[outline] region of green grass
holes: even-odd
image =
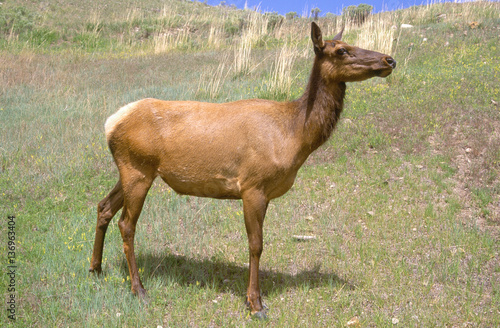
[[[159,180],[152,187],[141,215],[136,238],[136,254],[142,280],[150,295],[147,305],[131,295],[127,264],[115,218],[109,227],[104,248],[103,277],[96,277],[88,273],[96,220],[96,205],[116,183],[118,174],[104,140],[103,125],[106,118],[124,104],[145,97],[224,101],[273,95],[265,89],[281,39],[257,43],[251,53],[251,71],[246,75],[227,73],[215,98],[199,89],[202,72],[214,71],[224,59],[230,68],[240,30],[239,18],[249,14],[226,8],[205,8],[200,4],[174,2],[179,11],[196,6],[191,23],[202,31],[189,36],[195,41],[209,31],[209,26],[224,23],[209,15],[221,9],[227,20],[223,46],[179,48],[155,55],[151,41],[126,35],[125,42],[118,37],[131,23],[125,18],[132,8],[128,2],[110,3],[108,9],[79,7],[79,15],[69,10],[70,1],[41,8],[27,1],[17,4],[27,10],[19,12],[4,4],[1,12],[18,13],[19,28],[15,34],[0,29],[0,168],[1,258],[6,271],[8,215],[16,215],[16,291],[17,321],[12,323],[2,309],[0,326],[69,327],[85,325],[95,327],[262,326],[344,327],[355,316],[363,327],[388,327],[396,318],[403,327],[495,327],[500,325],[500,191],[500,110],[492,101],[500,102],[500,64],[498,56],[498,3],[435,4],[377,16],[398,26],[403,22],[415,25],[414,29],[397,31],[393,51],[399,66],[390,77],[349,84],[343,117],[331,139],[307,160],[290,192],[271,203],[266,219],[261,281],[264,300],[270,309],[267,323],[251,321],[245,306],[248,252],[240,201],[225,201],[177,196]],[[302,93],[312,62],[307,19],[297,19],[283,27],[304,34],[296,41],[300,52],[293,66],[294,82],[288,95],[276,95],[281,100],[294,98]],[[156,24],[158,18],[150,8],[164,8],[151,0],[134,18],[144,26]],[[7,276],[1,275],[0,291],[6,300],[9,296]],[[292,235],[314,235],[317,239],[298,243]],[[353,27],[345,37],[354,44],[357,32]],[[436,13],[447,13],[446,18],[436,19]],[[480,23],[476,29],[469,26],[472,21]],[[167,24],[183,24],[182,18]]]

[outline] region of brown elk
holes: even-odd
[[[146,293],[139,276],[134,251],[134,238],[136,225],[147,193],[154,179],[159,176],[178,194],[225,199],[242,199],[245,225],[249,244],[249,281],[246,300],[252,315],[265,317],[259,286],[259,262],[263,247],[263,222],[269,201],[286,193],[293,185],[297,172],[309,155],[329,138],[341,114],[347,82],[364,80],[376,76],[387,77],[396,66],[395,60],[387,55],[354,47],[341,41],[342,31],[331,40],[323,41],[320,28],[313,22],[311,32],[315,55],[313,67],[307,87],[302,97],[292,102],[279,102],[258,99],[244,100],[220,104],[186,101],[164,101],[153,99],[144,99],[124,106],[106,121],[105,130],[108,144],[119,171],[119,182],[99,204],[95,240],[90,271],[100,273],[104,238],[109,222],[119,209],[123,209],[118,225],[123,239],[123,248],[127,259],[133,293],[144,297]]]

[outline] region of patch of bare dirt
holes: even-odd
[[[500,184],[499,178],[500,168],[499,158],[500,156],[500,122],[496,121],[490,122],[482,126],[486,127],[476,134],[480,138],[467,138],[460,127],[455,128],[455,132],[452,137],[455,140],[459,140],[454,151],[453,163],[456,164],[457,172],[454,178],[455,182],[454,193],[459,196],[463,206],[459,219],[464,223],[471,226],[476,226],[481,232],[489,232],[497,241],[500,237],[500,190],[497,189]],[[473,194],[473,190],[483,188],[487,189],[493,200],[486,205],[486,215],[481,210],[477,200]]]

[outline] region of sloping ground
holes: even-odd
[[[318,150],[301,170],[293,190],[271,204],[266,218],[265,247],[262,263],[262,291],[270,309],[268,325],[286,327],[346,326],[348,322],[358,322],[364,327],[408,326],[413,327],[496,327],[500,325],[500,243],[499,229],[500,185],[500,123],[499,2],[428,5],[379,15],[365,26],[347,25],[345,39],[356,45],[363,37],[362,30],[372,31],[365,38],[366,44],[389,35],[398,67],[389,78],[349,84],[342,121],[328,143]],[[17,308],[18,321],[14,323],[0,315],[0,325],[46,327],[88,326],[253,326],[244,306],[247,247],[240,203],[180,197],[159,181],[152,188],[139,222],[136,248],[141,275],[151,297],[146,305],[132,297],[116,218],[109,228],[105,247],[104,276],[100,279],[87,274],[95,224],[95,206],[116,182],[117,173],[104,140],[103,123],[122,104],[145,97],[222,101],[274,95],[266,90],[268,78],[287,36],[295,36],[297,52],[292,68],[293,83],[289,94],[280,94],[278,100],[300,96],[311,65],[312,53],[309,37],[309,20],[301,19],[272,28],[273,33],[254,33],[248,71],[236,72],[233,65],[235,51],[251,26],[265,26],[261,23],[223,26],[222,46],[180,46],[155,53],[153,38],[174,25],[162,18],[162,4],[144,5],[139,14],[129,2],[101,2],[95,12],[85,4],[75,17],[68,1],[15,2],[46,18],[36,21],[37,26],[57,33],[53,43],[30,32],[14,33],[3,31],[0,65],[0,139],[8,141],[0,145],[0,213],[16,214]],[[226,21],[239,22],[240,10],[209,8],[222,16],[208,19],[206,26],[193,17],[197,30],[188,30],[187,39],[200,40],[210,33],[211,27]],[[225,64],[216,96],[200,91],[211,78],[202,72],[215,72]],[[342,22],[323,18],[318,22],[331,36]],[[7,275],[0,278],[0,292],[8,300]],[[154,34],[135,38],[136,26],[141,34],[151,22]],[[292,235],[309,235],[317,238],[298,243]],[[185,27],[186,12],[179,10],[177,24]],[[203,6],[179,1],[176,6]],[[93,42],[72,39],[80,34]],[[0,235],[7,236],[7,226],[2,224]],[[414,28],[400,29],[401,23],[411,24]],[[128,41],[119,43],[121,32]],[[127,20],[127,15],[143,18]]]

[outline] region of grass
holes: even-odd
[[[96,7],[82,3],[74,13],[69,0],[60,5],[34,6],[31,2],[17,2],[25,11],[2,5],[2,14],[16,12],[20,26],[1,31],[0,50],[0,144],[0,212],[5,224],[9,215],[16,215],[16,291],[17,321],[12,323],[2,311],[0,326],[101,326],[312,326],[343,327],[356,316],[362,327],[387,327],[396,322],[403,327],[497,327],[500,323],[500,229],[500,109],[491,101],[500,102],[498,43],[498,3],[486,2],[421,6],[374,16],[385,24],[346,27],[345,39],[356,45],[367,29],[409,23],[414,29],[394,29],[392,51],[399,65],[390,77],[349,84],[343,117],[329,142],[314,153],[301,170],[292,191],[271,203],[266,220],[261,282],[264,300],[270,309],[268,321],[263,324],[250,319],[243,303],[247,279],[247,244],[240,201],[224,201],[176,196],[164,183],[154,182],[138,225],[136,249],[141,276],[150,297],[147,305],[131,295],[128,271],[115,218],[106,237],[102,278],[87,273],[93,244],[97,204],[114,185],[118,176],[102,134],[105,119],[123,104],[145,97],[225,101],[264,96],[275,99],[294,99],[302,93],[312,62],[308,19],[296,19],[252,40],[251,70],[241,75],[233,68],[234,50],[250,26],[249,11],[206,7],[198,3],[172,2],[181,17],[175,18],[163,4],[152,1],[140,8],[125,1]],[[284,44],[296,47],[288,94],[270,94],[266,86],[276,67]],[[153,39],[162,33],[178,33],[187,23],[187,41],[156,53]],[[342,21],[320,19],[326,35],[335,35]],[[0,230],[3,264],[7,255],[7,223]],[[9,296],[7,276],[1,275],[0,290],[6,300]],[[298,243],[292,235],[314,235],[315,239]],[[197,41],[212,35],[207,46]],[[203,72],[213,72],[213,79]]]
[[[290,96],[293,96],[291,92],[292,86],[294,82],[293,71],[293,67],[296,60],[299,55],[299,51],[295,46],[284,43],[280,50],[276,55],[271,71],[270,75],[262,88],[262,93],[260,94],[260,98],[265,98],[279,100],[279,99],[290,100]]]

